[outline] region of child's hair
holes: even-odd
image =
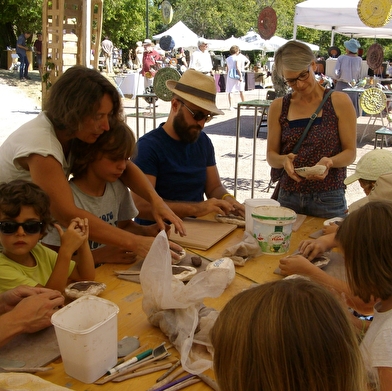
[[[15,180],[8,183],[0,183],[0,208],[1,218],[8,218],[13,219],[19,216],[22,206],[31,206],[39,217],[42,224],[41,233],[45,233],[49,225],[53,224],[53,219],[50,210],[50,198],[41,188],[34,183],[22,180]]]
[[[79,178],[86,174],[88,165],[94,161],[103,157],[104,155],[110,159],[117,160],[130,158],[134,156],[136,149],[136,140],[134,134],[128,125],[122,121],[118,121],[113,125],[109,131],[105,131],[98,139],[95,143],[90,144],[77,142],[73,152],[75,155],[75,160],[72,169],[72,173],[75,178]]]
[[[349,391],[366,389],[366,377],[356,336],[345,310],[331,292],[315,283],[299,278],[271,282],[242,292],[229,301],[218,317],[211,331],[211,341],[214,348],[214,368],[220,389],[226,391]]]
[[[349,214],[342,223],[337,233],[336,237],[344,253],[346,270],[348,283],[354,294],[359,296],[365,302],[369,302],[372,296],[377,299],[387,300],[392,294],[392,243],[391,239],[392,225],[392,202],[388,201],[373,201],[364,205],[357,210]]]

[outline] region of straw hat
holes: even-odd
[[[344,180],[344,184],[348,185],[359,179],[369,180],[372,181],[376,181],[381,175],[392,172],[392,152],[382,149],[376,149],[367,153],[359,159],[356,168],[355,173],[348,177]]]
[[[352,53],[357,53],[359,48],[360,48],[360,43],[355,39],[353,38],[349,40],[344,42],[344,47]]]
[[[178,81],[172,80],[167,80],[166,83],[167,88],[175,94],[184,99],[205,110],[209,111],[213,114],[224,114],[224,112],[218,109],[216,105],[216,89],[215,82],[213,78],[193,69],[188,69],[181,77]]]

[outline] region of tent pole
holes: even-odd
[[[334,46],[334,39],[335,33],[335,29],[333,26],[331,33],[331,42],[330,46]]]
[[[296,40],[297,30],[297,26],[298,25],[294,24],[293,33],[293,40]]]

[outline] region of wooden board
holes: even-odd
[[[211,221],[198,219],[186,218],[183,221],[188,236],[182,237],[174,232],[173,226],[172,228],[169,239],[174,242],[182,246],[202,250],[207,250],[237,228],[237,226],[232,224],[227,224]]]
[[[4,361],[2,366],[17,366],[12,364],[13,360],[25,363],[24,367],[38,367],[43,366],[53,361],[59,357],[60,353],[53,325],[49,327],[35,333],[18,335],[5,345],[0,348],[0,358]]]

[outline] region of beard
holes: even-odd
[[[180,139],[180,141],[188,144],[196,142],[199,137],[203,127],[197,124],[189,126],[184,118],[183,111],[181,111],[185,108],[182,108],[173,119],[173,128],[175,132]]]

